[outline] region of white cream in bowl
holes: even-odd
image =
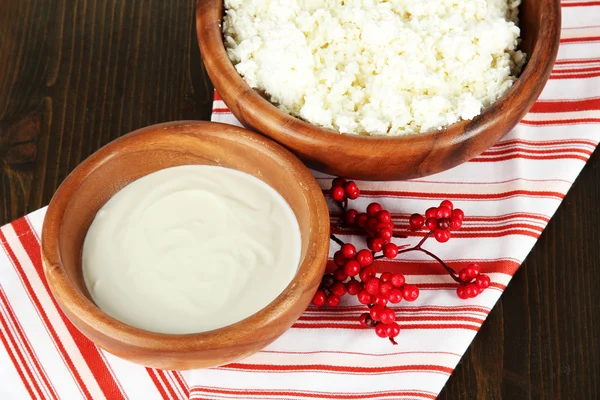
[[[118,192],[99,210],[89,229],[84,242],[82,258],[84,280],[94,302],[107,314],[132,326],[154,332],[174,334],[198,333],[223,327],[239,321],[259,311],[275,299],[293,279],[299,264],[301,243],[299,227],[293,211],[279,193],[257,178],[236,170],[215,166],[187,165],[160,170],[136,180]]]

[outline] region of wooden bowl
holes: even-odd
[[[489,148],[513,128],[529,110],[541,92],[550,74],[558,50],[561,13],[559,0],[522,0],[519,13],[522,42],[520,48],[527,53],[528,62],[521,75],[509,90],[496,102],[471,121],[462,121],[449,126],[443,130],[398,137],[367,137],[342,134],[310,124],[280,111],[247,85],[237,72],[227,56],[222,39],[221,22],[223,11],[223,0],[197,0],[196,26],[199,45],[204,63],[211,80],[225,103],[244,126],[267,135],[290,149],[311,167],[329,174],[368,180],[399,180],[419,177],[443,171],[469,160]]]
[[[41,251],[45,274],[54,297],[71,322],[92,342],[111,353],[142,365],[165,369],[186,369],[210,367],[225,364],[252,354],[271,343],[293,324],[309,304],[321,281],[329,249],[329,216],[327,206],[321,190],[308,169],[296,158],[281,146],[262,136],[237,127],[214,123],[185,121],[161,124],[141,129],[117,139],[99,150],[77,167],[61,185],[50,203],[43,226]],[[155,333],[132,327],[105,314],[93,303],[83,280],[81,260],[83,242],[87,231],[96,213],[117,191],[138,178],[164,168],[187,164],[221,165],[248,173],[267,183],[282,195],[294,211],[301,230],[301,259],[296,275],[280,296],[259,312],[233,325],[203,333],[176,335]]]

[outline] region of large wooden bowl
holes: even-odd
[[[76,168],[62,184],[51,201],[44,222],[42,236],[42,256],[45,274],[53,294],[68,318],[86,337],[105,350],[118,356],[143,365],[166,369],[187,369],[208,367],[225,364],[252,354],[272,342],[293,324],[310,303],[323,275],[329,247],[329,216],[327,206],[321,190],[307,168],[296,158],[281,146],[264,137],[240,128],[222,124],[190,121],[161,124],[141,129],[120,138],[100,149]],[[280,193],[293,209],[301,230],[301,261],[296,275],[280,296],[259,312],[235,324],[205,333],[176,335],[154,333],[132,327],[103,313],[92,301],[82,277],[81,255],[85,235],[97,211],[119,190],[129,183],[145,175],[164,168],[187,164],[221,165],[248,173],[264,181]]]
[[[493,145],[516,125],[533,105],[549,77],[558,49],[561,17],[560,0],[523,0],[520,9],[520,22],[522,41],[520,48],[527,53],[528,62],[521,75],[511,88],[496,102],[471,121],[463,121],[452,125],[443,130],[393,138],[363,137],[342,134],[318,127],[284,113],[267,101],[245,83],[228,58],[223,43],[221,28],[223,9],[223,0],[197,0],[196,25],[198,40],[203,60],[210,78],[223,100],[240,122],[245,126],[269,136],[294,152],[311,167],[335,175],[370,180],[392,180],[415,178],[443,171],[462,163],[478,155]]]

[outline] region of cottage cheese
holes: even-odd
[[[229,56],[240,74],[250,86],[258,90],[282,110],[317,125],[345,133],[380,135],[401,135],[439,129],[462,119],[467,120],[476,116],[513,84],[525,61],[525,55],[516,49],[520,33],[517,21],[519,0],[252,0],[225,0],[226,12],[223,23],[224,37]]]

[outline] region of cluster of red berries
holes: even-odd
[[[345,294],[356,296],[359,302],[369,307],[369,312],[360,316],[360,324],[366,328],[374,328],[378,336],[388,338],[395,344],[394,338],[399,335],[400,327],[395,321],[397,316],[391,308],[387,307],[388,303],[397,304],[403,300],[414,301],[419,297],[419,290],[416,285],[406,284],[405,277],[401,274],[382,273],[379,277],[372,265],[375,259],[384,257],[392,259],[398,255],[400,248],[392,241],[394,230],[391,213],[383,208],[380,203],[370,203],[364,213],[359,213],[356,209],[347,209],[347,199],[354,200],[359,197],[360,191],[354,182],[339,178],[332,181],[331,196],[344,211],[343,222],[346,227],[359,227],[368,234],[367,245],[368,249],[357,250],[354,245],[336,240],[341,246],[332,259],[337,267],[334,272],[324,275],[319,289],[314,296],[312,303],[317,306],[337,306]]]
[[[418,297],[419,291],[415,285],[405,284],[405,277],[401,274],[384,273],[378,278],[372,264],[375,257],[372,251],[365,249],[357,251],[354,245],[346,243],[334,255],[334,262],[337,268],[333,273],[324,275],[319,289],[316,293],[312,301],[315,306],[338,306],[342,296],[346,294],[357,296],[359,303],[371,306],[385,306],[389,302],[396,305],[403,299],[413,302]],[[355,278],[359,277],[360,281]]]
[[[458,277],[460,281],[460,285],[457,289],[457,296],[462,299],[474,298],[483,292],[483,290],[489,287],[491,281],[488,275],[481,275],[481,270],[479,264],[473,263],[464,268],[459,271]]]
[[[415,231],[422,229],[424,226],[432,232],[437,241],[443,243],[448,241],[451,236],[450,230],[458,230],[462,225],[464,217],[464,212],[459,209],[454,209],[453,203],[447,199],[441,202],[440,207],[433,207],[426,210],[425,216],[418,214],[411,215],[409,222],[410,228]]]
[[[374,329],[378,336],[389,339],[393,344],[400,331],[394,310],[389,308],[389,304],[399,304],[402,300],[413,301],[420,295],[417,285],[407,284],[404,275],[397,273],[383,273],[378,276],[372,264],[377,259],[384,258],[393,259],[401,253],[412,251],[421,251],[438,261],[459,285],[457,292],[458,298],[465,299],[475,297],[490,285],[490,277],[480,274],[480,267],[476,264],[471,264],[457,273],[434,254],[421,247],[431,235],[440,243],[447,242],[451,236],[450,231],[461,228],[464,217],[463,211],[454,207],[451,201],[445,200],[437,207],[429,208],[424,215],[414,213],[409,220],[410,229],[417,231],[425,227],[430,231],[415,247],[399,246],[391,241],[393,237],[402,237],[394,232],[394,225],[391,214],[378,203],[370,203],[364,213],[348,207],[348,200],[356,200],[361,194],[355,182],[337,178],[332,181],[331,197],[343,211],[342,226],[362,229],[367,235],[367,249],[357,250],[354,245],[343,242],[331,234],[332,239],[340,245],[340,249],[334,254],[333,260],[336,267],[335,271],[324,275],[319,289],[314,296],[312,303],[317,306],[339,306],[342,296],[348,294],[357,297],[358,301],[368,307],[369,311],[362,314],[359,320],[362,327]]]
[[[348,199],[353,200],[359,198],[360,192],[355,182],[353,181],[347,181],[343,178],[337,178],[332,181],[331,196],[335,201],[342,202]]]
[[[379,278],[375,277],[370,278],[364,286],[363,291],[359,292],[358,297],[359,302],[369,305],[370,309],[368,313],[363,313],[360,317],[360,322],[363,327],[368,328],[374,328],[377,335],[383,338],[389,338],[395,344],[394,338],[399,335],[400,329],[399,325],[395,321],[396,317],[395,313],[391,308],[387,307],[388,303],[395,304],[399,303],[403,299],[407,301],[413,301],[417,299],[419,295],[419,290],[417,286],[405,283],[405,277],[401,274],[383,273]]]
[[[368,205],[365,213],[360,213],[354,209],[349,209],[344,212],[344,221],[346,226],[356,226],[365,230],[368,236],[367,243],[367,247],[375,253],[383,251],[384,256],[391,259],[395,258],[398,253],[398,246],[391,242],[394,230],[394,225],[392,221],[391,213],[383,208],[380,204],[375,202]]]

